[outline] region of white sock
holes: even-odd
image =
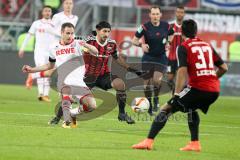
[[[71,120],[71,116],[70,109],[71,111],[70,107],[71,109],[71,104],[70,100],[64,100],[63,98],[62,103],[63,117],[64,121],[66,122],[70,122]]]
[[[70,109],[70,112],[71,116],[75,117],[76,116],[80,114],[81,112],[81,107],[75,107],[77,108]]]
[[[38,78],[37,80],[38,92],[39,96],[43,96],[44,92],[43,94],[44,90],[44,79],[42,78]]]
[[[41,72],[35,72],[37,73],[32,73],[31,75],[33,80],[36,79],[41,78],[40,73]]]
[[[48,96],[49,95],[50,87],[50,78],[43,78],[44,80],[44,90],[43,94],[44,96]]]

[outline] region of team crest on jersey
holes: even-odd
[[[112,46],[108,46],[107,49],[108,52],[112,51]]]
[[[113,50],[114,46],[113,44],[108,44],[106,48],[107,53],[108,52],[111,52]]]

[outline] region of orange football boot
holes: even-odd
[[[200,152],[201,150],[201,146],[199,141],[190,141],[185,147],[181,148],[180,147],[180,151],[193,151]]]
[[[152,139],[147,138],[147,139],[144,140],[139,143],[132,146],[133,149],[143,149],[152,150],[153,148],[153,144],[154,140]]]

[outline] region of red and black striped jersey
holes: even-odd
[[[103,44],[100,43],[95,36],[89,36],[85,41],[89,44],[95,46],[98,50],[98,56],[92,55],[86,52],[85,54],[84,52],[84,60],[86,69],[85,76],[93,76],[97,77],[106,74],[104,73],[109,73],[110,71],[108,67],[108,63],[110,56],[111,56],[116,59],[117,59],[117,45],[115,40],[107,39],[105,43]]]
[[[175,60],[177,59],[176,55],[176,51],[177,47],[181,44],[183,40],[182,38],[182,34],[181,25],[178,25],[176,21],[175,23],[170,24],[171,28],[174,30],[173,39],[170,46],[168,58],[170,60]]]

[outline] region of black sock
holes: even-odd
[[[147,98],[150,104],[148,112],[152,112],[152,91],[150,87],[148,85],[144,90],[145,97]]]
[[[117,91],[116,96],[116,97],[118,104],[119,109],[119,113],[124,114],[125,114],[125,110],[126,100],[127,95],[126,97],[126,92],[124,91]]]
[[[155,107],[158,103],[159,105],[159,98],[158,97],[160,92],[161,86],[154,86],[154,105]]]
[[[154,97],[154,106],[158,106],[156,105],[159,104],[159,97]]]
[[[194,112],[189,112],[188,115],[188,124],[191,136],[191,141],[198,141],[199,137],[199,127],[200,119],[197,111],[192,111]]]
[[[57,112],[57,113],[56,117],[60,119],[63,115],[62,106],[60,106]]]
[[[154,97],[158,97],[160,92],[161,86],[154,86]]]
[[[168,113],[164,111],[160,111],[160,112],[156,117],[152,124],[151,128],[148,135],[148,138],[153,139],[154,139],[159,132],[165,125],[168,119],[169,114],[166,114]]]

